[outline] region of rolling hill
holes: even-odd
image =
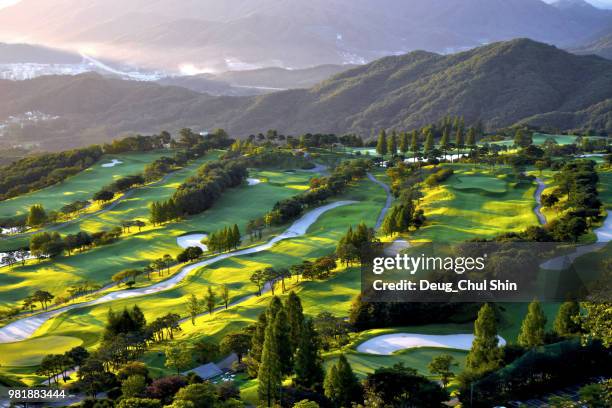
[[[592,128],[602,131],[612,132],[612,61],[594,56],[576,56],[552,46],[523,39],[490,45],[451,55],[442,55],[420,51],[400,56],[387,57],[341,73],[311,88],[290,90],[260,96],[242,97],[215,97],[180,88],[106,78],[93,74],[70,77],[44,77],[22,82],[0,81],[0,118],[32,110],[60,116],[55,122],[35,126],[28,135],[49,141],[60,137],[64,140],[107,139],[127,131],[156,132],[163,128],[175,130],[185,126],[201,130],[223,127],[235,135],[242,136],[272,128],[291,134],[306,132],[358,132],[367,137],[374,128],[409,128],[436,121],[443,115],[464,115],[468,124],[480,120],[489,130],[524,123],[561,129]]]

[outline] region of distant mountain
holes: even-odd
[[[14,44],[0,43],[0,64],[32,63],[43,64],[77,64],[82,62],[82,58],[78,54],[71,52],[46,47],[27,44]]]
[[[163,85],[170,85],[183,87],[198,92],[203,92],[218,96],[222,95],[237,96],[259,95],[288,89],[307,88],[311,87],[334,75],[355,67],[355,65],[323,65],[310,68],[292,70],[281,68],[267,68],[239,71],[229,71],[218,74],[204,74],[188,76],[179,76],[163,78],[157,82]]]
[[[612,60],[612,25],[606,30],[604,30],[586,41],[580,45],[570,50],[577,54],[595,54]]]
[[[554,6],[538,0],[272,0],[156,0],[65,0],[59,1],[23,0],[16,5],[0,10],[0,39],[11,39],[83,50],[97,57],[127,63],[147,69],[161,69],[176,71],[189,67],[208,72],[251,69],[271,66],[301,68],[325,64],[363,63],[382,57],[420,49],[443,53],[449,53],[496,41],[525,37],[562,46],[569,46],[593,35],[612,21],[608,12],[579,4],[574,0],[565,0]]]
[[[26,111],[36,111],[59,116],[58,123],[36,126],[30,137],[49,140],[76,135],[100,139],[109,138],[126,131],[155,132],[164,128],[173,131],[186,126],[200,131],[224,126],[232,135],[243,136],[273,128],[288,134],[307,132],[357,132],[367,137],[373,129],[388,128],[409,129],[437,120],[444,115],[464,115],[467,124],[481,120],[486,128],[493,129],[522,123],[563,130],[591,128],[612,133],[612,61],[594,56],[577,56],[548,45],[524,39],[492,44],[464,52],[446,56],[422,51],[386,58],[343,72],[309,89],[288,90],[260,96],[242,97],[215,97],[180,88],[105,78],[94,74],[71,77],[45,77],[23,82],[0,81],[0,119]]]

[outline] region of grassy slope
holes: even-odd
[[[29,207],[34,204],[42,204],[46,210],[59,210],[62,206],[78,200],[89,200],[93,194],[103,186],[122,176],[141,173],[145,165],[162,156],[172,154],[167,151],[157,151],[155,152],[106,155],[99,161],[89,168],[70,178],[61,183],[24,195],[0,202],[0,218],[26,213]],[[124,163],[106,169],[101,165],[114,159],[120,160]]]
[[[254,186],[243,186],[228,190],[214,207],[208,211],[180,222],[153,228],[149,226],[140,232],[134,229],[115,243],[68,257],[60,257],[53,262],[31,263],[23,267],[19,266],[12,269],[2,267],[4,273],[0,274],[0,299],[3,304],[18,302],[35,289],[44,288],[56,294],[62,294],[69,285],[87,280],[99,283],[108,283],[113,274],[124,269],[133,268],[142,268],[151,261],[167,253],[176,256],[182,249],[176,245],[176,237],[192,231],[211,231],[232,223],[237,223],[243,232],[248,220],[261,215],[278,200],[295,195],[313,174],[304,172],[296,172],[291,176],[289,185],[264,183]],[[102,227],[119,226],[122,220],[146,217],[148,204],[150,200],[163,198],[170,195],[178,183],[189,175],[181,173],[173,176],[164,184],[156,187],[140,189],[137,193],[108,213],[83,221],[82,229],[96,230]],[[77,231],[79,227],[72,225],[61,233]]]
[[[536,186],[524,187],[514,187],[512,183],[506,183],[506,170],[482,168],[478,169],[478,175],[474,177],[473,166],[456,164],[452,166],[456,173],[441,185],[426,189],[422,204],[428,221],[425,227],[412,235],[414,239],[434,240],[440,242],[458,242],[477,237],[490,237],[505,232],[522,230],[528,226],[537,224],[537,220],[533,212],[534,203],[533,196]],[[470,188],[465,188],[466,181]]]

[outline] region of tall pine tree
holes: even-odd
[[[424,148],[425,153],[428,154],[433,150],[435,146],[433,130],[429,129],[427,131],[425,143]]]
[[[494,369],[498,367],[501,360],[501,349],[498,347],[497,326],[495,314],[493,307],[487,303],[480,308],[478,316],[474,324],[474,339],[466,361],[468,368],[477,371],[485,371]]]
[[[312,321],[308,318],[304,323],[298,349],[296,355],[294,368],[295,376],[294,381],[296,385],[312,389],[319,388],[322,384],[324,375],[323,372],[322,359],[319,350],[319,340]]]
[[[272,407],[275,403],[280,401],[282,382],[282,376],[281,357],[279,353],[279,348],[274,324],[268,324],[265,333],[265,337],[258,374],[258,394],[260,401],[264,402],[266,407]]]
[[[379,155],[384,156],[387,152],[387,137],[386,132],[384,129],[380,131],[376,147],[376,151]]]
[[[520,332],[517,341],[521,345],[525,347],[536,347],[544,344],[545,338],[545,326],[547,320],[539,302],[535,300],[529,304],[527,314],[522,323]]]
[[[287,314],[287,318],[290,329],[291,351],[291,355],[295,354],[299,344],[299,340],[301,336],[301,332],[304,322],[303,310],[300,299],[295,293],[294,291],[291,291],[285,303],[285,309]]]
[[[325,395],[331,400],[335,407],[350,407],[355,403],[360,403],[362,392],[360,384],[344,354],[341,354],[337,363],[332,365],[325,376],[324,387]]]
[[[400,133],[400,137],[399,148],[401,153],[404,154],[408,152],[409,148],[409,138],[408,133],[404,131]]]
[[[388,139],[387,148],[388,153],[393,156],[393,155],[397,154],[397,134],[395,130],[394,129]]]

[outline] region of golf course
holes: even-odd
[[[319,333],[317,357],[325,371],[347,360],[359,380],[401,363],[425,381],[442,381],[430,363],[442,354],[451,362],[450,379],[471,367],[470,356],[480,334],[474,328],[486,308],[481,301],[428,310],[407,302],[396,312],[368,306],[362,300],[360,257],[350,239],[366,239],[368,244],[383,243],[394,255],[421,243],[458,244],[475,239],[492,240],[502,236],[524,239],[536,229],[545,239],[563,241],[572,230],[560,228],[578,204],[568,204],[577,185],[565,181],[580,172],[597,175],[594,190],[600,205],[572,239],[582,245],[570,259],[575,265],[598,261],[609,254],[612,222],[607,212],[612,208],[612,169],[603,162],[585,158],[547,156],[543,146],[555,139],[557,145],[574,144],[575,136],[535,134],[529,146],[500,152],[476,145],[460,154],[432,156],[429,162],[369,147],[297,147],[280,144],[243,145],[224,136],[170,166],[154,178],[146,177],[99,200],[99,189],[147,172],[192,146],[168,147],[160,150],[106,154],[89,167],[53,185],[0,201],[0,217],[7,229],[0,242],[0,306],[3,311],[0,332],[0,377],[4,384],[42,385],[51,382],[50,356],[68,355],[78,349],[102,359],[115,346],[130,352],[109,362],[108,371],[116,374],[127,361],[142,361],[152,379],[211,368],[231,373],[241,399],[253,407],[259,403],[261,383],[252,363],[263,364],[263,354],[254,355],[257,332],[263,337],[273,306],[288,309],[297,297],[304,326]],[[533,306],[526,303],[496,303],[494,347],[500,351],[522,342],[523,320]],[[56,386],[73,390],[77,399],[86,397],[78,364],[66,364]],[[137,314],[148,322],[134,341],[127,331],[110,336],[112,319],[129,318],[135,322]],[[536,303],[543,316],[543,331],[553,332],[561,302]],[[52,214],[79,200],[86,203],[79,211],[33,223],[37,211]],[[248,346],[226,345],[239,335],[248,337]],[[179,365],[170,355],[174,348],[188,354]],[[515,146],[516,141],[506,140],[496,145]],[[453,378],[451,390],[462,386]],[[521,163],[506,158],[523,157]],[[100,385],[96,392],[110,392]],[[92,238],[78,243],[79,236]]]

